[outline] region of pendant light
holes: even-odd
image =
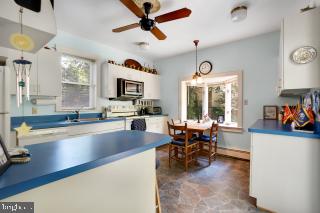
[[[200,84],[203,82],[202,79],[200,72],[198,70],[198,48],[199,40],[195,40],[192,42],[194,42],[196,49],[196,70],[192,77],[192,78],[191,84],[193,85]]]
[[[29,50],[33,49],[34,45],[32,39],[28,36],[23,33],[23,21],[22,17],[23,13],[23,8],[21,7],[19,11],[20,27],[20,33],[16,33],[11,36],[11,43],[16,49],[21,50],[21,56],[19,59],[13,60],[13,67],[16,74],[16,88],[17,92],[16,96],[17,106],[19,108],[23,101],[22,99],[23,91],[24,87],[26,90],[26,99],[30,101],[30,74],[32,62],[25,60],[23,54],[25,50]]]

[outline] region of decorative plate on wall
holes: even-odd
[[[138,69],[142,68],[141,64],[137,61],[133,59],[126,59],[124,63],[127,67]]]
[[[315,59],[317,55],[317,51],[314,47],[308,46],[303,46],[305,47],[301,47],[293,51],[291,57],[292,61],[297,64],[306,64],[311,62]]]

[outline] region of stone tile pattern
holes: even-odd
[[[168,152],[166,147],[157,150],[157,156],[160,160],[160,166],[157,171],[158,185],[159,183],[161,205],[163,213],[240,213],[262,212],[253,205],[249,195],[249,169],[250,163],[247,161],[219,156],[209,167],[207,160],[199,158],[197,166],[191,165],[189,171],[185,172],[182,163],[173,162],[171,170],[168,165]]]

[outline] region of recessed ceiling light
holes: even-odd
[[[231,12],[231,18],[233,22],[239,22],[243,20],[247,17],[247,6],[239,6],[234,8],[233,8]]]
[[[150,48],[150,44],[147,42],[139,42],[138,45],[140,49],[146,51],[144,50],[149,50]]]

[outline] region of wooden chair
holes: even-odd
[[[181,123],[181,120],[179,119],[174,119],[176,120],[172,119],[171,120],[172,125],[175,125],[177,123]],[[179,131],[179,134],[184,134],[184,132],[183,131]],[[174,134],[176,134],[176,132],[174,129]]]
[[[184,126],[177,126],[173,125],[168,122],[167,121],[169,134],[172,138],[172,140],[169,146],[169,168],[171,168],[171,160],[181,161],[184,163],[185,171],[187,171],[190,163],[195,162],[197,161],[197,157],[199,149],[199,143],[192,138],[192,133],[190,132],[189,134],[186,123]],[[174,133],[178,131],[181,132],[182,130],[185,134],[176,134]]]
[[[174,125],[178,123],[181,124],[181,120],[179,119],[174,119],[176,120],[172,119],[171,118],[172,125]],[[178,131],[178,134],[183,135],[184,133],[185,135],[184,131]],[[198,135],[196,133],[192,133],[192,137],[197,137]],[[174,129],[174,134],[177,134],[177,133]]]
[[[213,122],[211,127],[210,130],[210,136],[205,135],[201,135],[197,138],[195,140],[199,142],[199,145],[200,153],[206,155],[208,158],[209,165],[211,165],[212,159],[216,160],[217,149],[218,135],[218,124],[216,124]]]

